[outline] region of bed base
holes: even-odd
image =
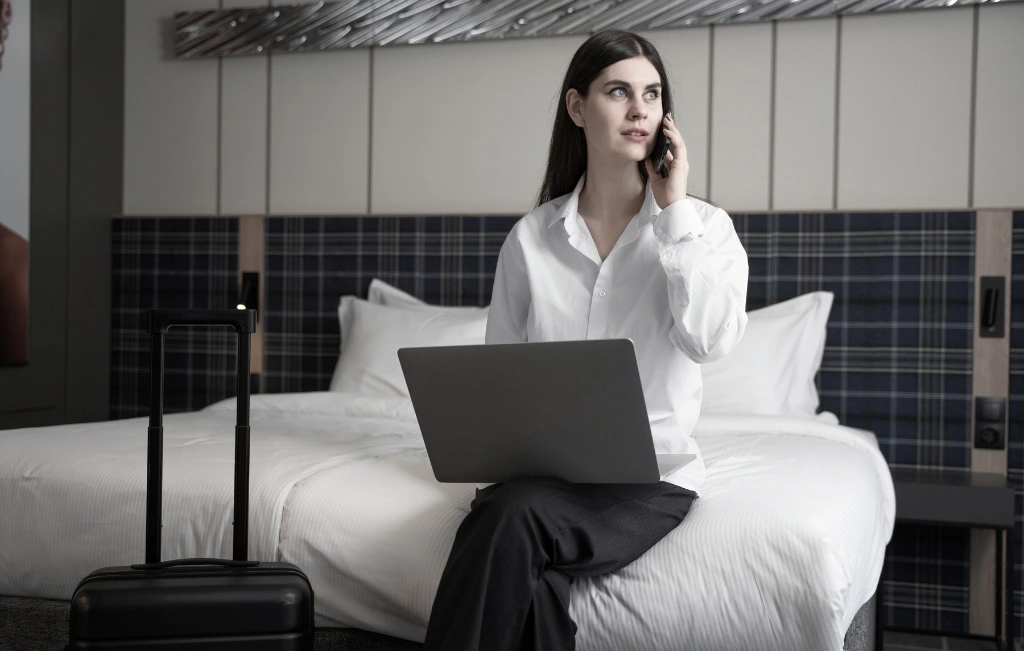
[[[68,637],[69,601],[50,600],[0,596],[0,651],[62,651]],[[331,628],[317,628],[314,634],[314,651],[418,651],[423,645],[402,639],[355,629]],[[875,646],[875,596],[857,612],[846,635],[843,651],[883,651]]]

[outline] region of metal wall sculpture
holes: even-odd
[[[595,33],[603,29],[652,30],[725,23],[741,23],[973,4],[990,0],[378,0],[349,0],[306,5],[179,13],[175,17],[175,52],[180,59],[254,54],[269,51],[279,52],[310,51],[372,46]]]

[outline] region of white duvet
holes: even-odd
[[[706,464],[707,482],[684,522],[637,561],[615,573],[573,584],[571,604],[579,650],[840,650],[851,619],[875,590],[893,524],[895,507],[891,477],[872,434],[823,420],[703,415],[695,435]],[[433,479],[409,400],[320,392],[253,396],[251,404],[250,558],[294,562],[308,574],[314,587],[318,625],[352,626],[418,641],[423,638],[432,600],[458,524],[468,510],[475,486],[438,483]],[[143,561],[147,418],[0,431],[0,595],[69,599],[79,580],[95,568]],[[231,555],[231,530],[234,402],[232,398],[197,412],[165,417],[163,558]]]

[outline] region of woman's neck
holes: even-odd
[[[601,164],[595,161],[588,161],[585,184],[580,193],[578,211],[589,220],[602,223],[628,222],[641,208],[645,198],[646,188],[639,174],[636,163],[629,161],[624,165]]]

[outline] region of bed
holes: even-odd
[[[633,564],[616,573],[573,585],[572,613],[579,626],[579,649],[840,649],[855,614],[873,595],[891,530],[894,502],[887,467],[870,434],[821,419],[743,416],[702,416],[697,436],[709,471],[704,493],[682,525]],[[434,482],[408,399],[358,394],[321,392],[252,397],[251,558],[295,562],[309,574],[315,591],[317,626],[352,627],[415,641],[422,640],[433,595],[458,524],[467,511],[473,486]],[[95,568],[142,559],[145,483],[145,418],[107,423],[13,430],[0,435],[0,503],[6,523],[0,534],[0,594],[66,600],[82,577]],[[167,557],[230,556],[233,398],[197,412],[166,417],[164,550]]]
[[[813,375],[820,363],[831,294],[817,291],[752,313],[742,348],[705,368],[705,405],[694,434],[706,462],[707,482],[684,523],[634,563],[617,572],[572,585],[571,614],[579,626],[577,641],[580,651],[696,649],[864,650],[873,648],[873,597],[893,527],[895,507],[891,476],[873,433],[841,425],[831,412],[814,412]],[[386,333],[359,308],[370,302],[408,311],[397,322],[422,337],[428,322],[463,339],[483,335],[472,325],[487,313],[474,307],[447,310],[460,328],[391,288],[376,286],[368,301],[347,296],[338,308],[341,326],[363,357],[338,368],[329,391],[254,395],[251,403],[250,558],[293,562],[305,570],[314,586],[319,631],[356,630],[380,634],[368,648],[391,649],[423,638],[433,596],[459,522],[468,511],[474,485],[438,484],[433,478],[409,399],[395,386],[388,355],[378,353],[411,336],[393,328]],[[80,579],[95,568],[141,560],[144,546],[145,417],[108,422],[0,431],[0,595],[31,599],[66,600]],[[165,417],[164,557],[230,556],[234,398],[194,411]],[[32,602],[5,600],[7,610]],[[772,337],[771,351],[759,343]]]

